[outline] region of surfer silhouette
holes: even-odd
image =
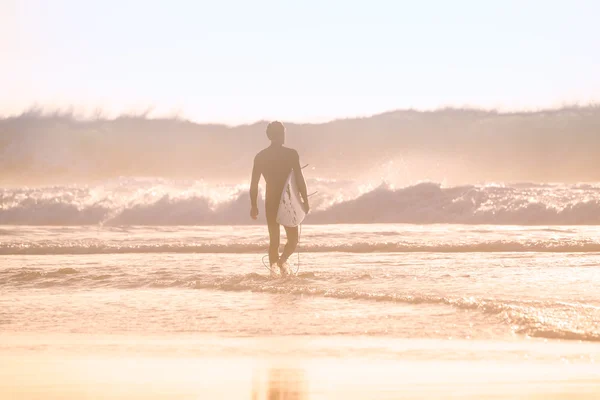
[[[250,187],[251,206],[250,217],[256,220],[259,213],[257,205],[258,185],[261,175],[265,178],[266,185],[265,210],[270,240],[269,251],[269,263],[272,274],[278,269],[283,277],[289,275],[288,259],[295,250],[298,243],[298,227],[285,227],[287,242],[281,255],[279,255],[280,235],[280,225],[277,221],[278,210],[282,195],[288,177],[293,170],[299,192],[303,201],[304,211],[308,213],[309,207],[306,184],[303,176],[297,151],[283,146],[285,141],[285,127],[280,121],[274,121],[268,124],[266,131],[267,136],[271,142],[270,146],[261,151],[255,156]]]

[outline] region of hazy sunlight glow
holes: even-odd
[[[152,108],[155,115],[177,114],[198,121],[236,123],[275,118],[297,121],[318,121],[338,117],[366,115],[392,109],[412,107],[426,109],[452,105],[507,109],[558,106],[564,103],[597,101],[600,90],[600,52],[598,48],[600,3],[593,1],[505,1],[501,2],[455,1],[320,1],[286,2],[263,0],[248,2],[239,0],[150,2],[141,0],[90,2],[71,0],[7,0],[0,5],[1,49],[3,56],[0,77],[0,116],[19,113],[35,103],[50,108],[75,107],[75,111],[89,114],[100,108],[109,115]]]

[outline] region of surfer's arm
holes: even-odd
[[[261,176],[261,172],[257,158],[254,159],[254,163],[252,173],[250,188],[250,193],[251,205],[252,209],[257,209],[258,185]]]
[[[299,156],[297,152],[295,152],[294,159],[294,167],[293,167],[295,175],[297,186],[298,184],[298,189],[303,200],[308,207],[308,201],[307,188],[305,180],[302,173],[302,169],[300,165]]]

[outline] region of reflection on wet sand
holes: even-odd
[[[260,374],[255,374],[252,391],[252,400],[308,400],[306,379],[302,370],[290,368],[270,368],[267,372],[267,376],[265,380]]]

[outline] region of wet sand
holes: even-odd
[[[0,352],[0,399],[280,399],[310,400],[323,399],[430,399],[449,398],[472,399],[597,399],[600,394],[600,369],[596,362],[600,349],[594,344],[567,342],[553,342],[550,350],[544,341],[522,342],[480,342],[471,347],[467,341],[442,341],[436,340],[410,341],[369,338],[301,337],[263,338],[171,337],[52,335],[44,336],[2,334]]]

